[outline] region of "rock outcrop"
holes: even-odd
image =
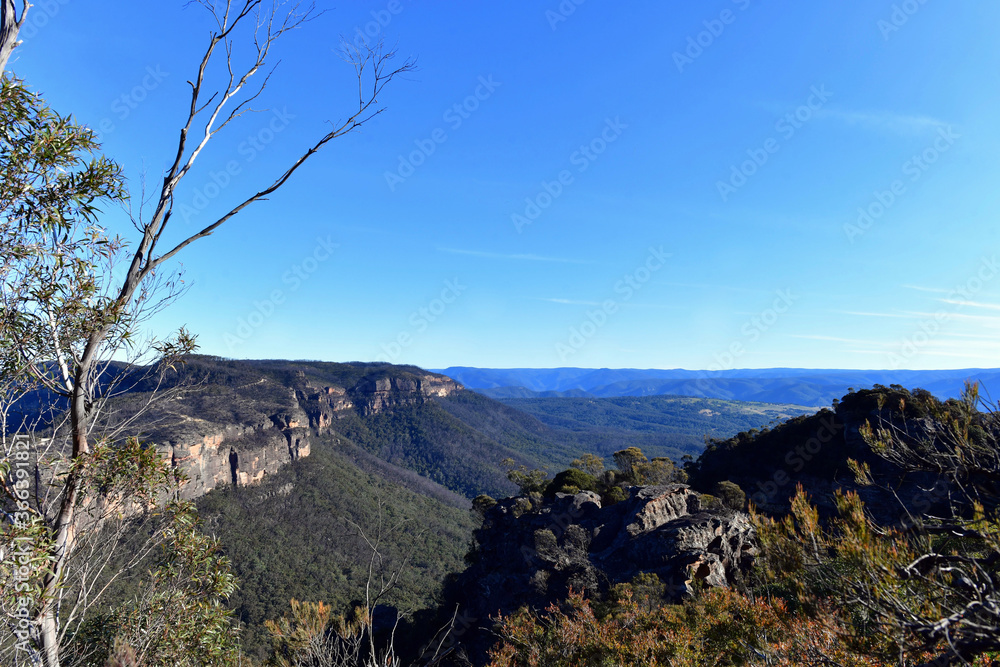
[[[339,418],[348,411],[354,408],[353,400],[347,395],[347,391],[344,387],[328,386],[318,388],[308,385],[304,389],[297,392],[297,400],[307,415],[309,427],[315,430],[319,433],[323,433],[333,425],[334,420]]]
[[[430,397],[445,397],[463,387],[447,377],[428,374],[422,377],[400,377],[392,376],[363,378],[349,392],[359,412],[364,416],[379,413],[397,406],[419,403]]]
[[[181,496],[186,499],[194,499],[223,484],[244,485],[259,482],[265,475],[275,473],[281,466],[309,455],[311,446],[309,428],[298,427],[299,421],[286,419],[287,415],[278,414],[266,421],[250,424],[235,424],[223,425],[200,422],[198,431],[208,431],[205,435],[192,437],[190,428],[162,428],[161,432],[172,433],[173,437],[161,439],[157,444],[161,451],[169,455],[172,465],[184,472],[187,479],[182,485]]]
[[[701,585],[724,587],[740,579],[757,553],[755,533],[746,514],[726,509],[703,509],[700,496],[684,484],[646,487],[632,487],[628,499],[604,508],[598,495],[588,490],[575,495],[557,494],[556,499],[537,506],[527,496],[502,500],[485,513],[483,526],[476,534],[477,545],[469,557],[472,564],[451,586],[447,597],[461,605],[465,618],[475,618],[474,629],[460,640],[474,653],[480,653],[489,643],[489,618],[511,613],[525,604],[538,609],[566,598],[569,588],[604,594],[613,584],[629,582],[640,573],[655,573],[666,586],[668,597],[677,602]]]

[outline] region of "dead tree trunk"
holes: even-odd
[[[22,0],[21,14],[18,18],[14,0],[0,0],[0,75],[2,75],[11,54],[19,44],[17,40],[19,32],[25,21],[29,5],[27,0]]]

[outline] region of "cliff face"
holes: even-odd
[[[250,424],[212,424],[204,422],[200,430],[209,431],[203,436],[179,434],[176,440],[158,443],[159,449],[169,456],[172,465],[185,473],[187,480],[182,487],[181,496],[186,499],[194,499],[221,485],[244,485],[260,481],[266,475],[274,472],[283,465],[310,455],[309,429],[299,427],[296,421],[281,426],[280,415],[271,420]]]
[[[422,377],[367,377],[358,382],[350,391],[359,412],[364,416],[379,413],[397,406],[424,402],[425,398],[447,396],[463,387],[449,378],[427,374]]]
[[[292,377],[291,386],[283,386],[268,377],[234,388],[211,385],[185,389],[155,410],[156,426],[148,437],[188,478],[182,489],[182,498],[194,499],[221,485],[244,485],[258,482],[287,463],[309,456],[312,436],[325,433],[336,420],[353,411],[365,416],[382,412],[398,406],[420,403],[429,398],[449,395],[463,387],[446,377],[409,372],[396,376],[382,371],[377,375],[365,376],[350,386],[318,386],[301,376]]]

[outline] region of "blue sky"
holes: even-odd
[[[392,84],[381,98],[388,110],[359,132],[331,144],[278,193],[179,255],[189,292],[150,323],[161,335],[184,324],[198,334],[202,352],[230,357],[389,361],[427,366],[714,368],[791,367],[826,368],[955,368],[1000,366],[999,116],[1000,6],[990,2],[895,1],[805,3],[717,0],[702,3],[596,2],[483,3],[388,1],[318,4],[328,12],[276,45],[279,64],[261,104],[270,110],[246,117],[214,143],[180,192],[188,214],[176,216],[170,233],[178,240],[272,178],[352,104],[353,71],[336,57],[338,41],[367,30],[418,60],[419,70]],[[105,152],[125,166],[137,201],[143,179],[154,185],[172,154],[188,100],[187,87],[212,24],[207,11],[178,1],[147,3],[38,0],[10,70],[27,79],[56,108],[101,131]],[[108,227],[125,229],[122,215],[109,212]],[[233,160],[240,172],[228,180],[219,173]]]

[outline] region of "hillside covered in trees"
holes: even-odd
[[[371,638],[397,658],[437,655],[441,665],[521,665],[528,655],[573,655],[628,664],[753,664],[761,654],[774,664],[895,664],[891,655],[906,655],[906,665],[951,653],[987,665],[992,645],[974,628],[992,622],[997,558],[993,552],[998,422],[971,391],[964,400],[941,402],[925,391],[883,386],[852,392],[815,414],[800,408],[669,396],[609,399],[556,398],[495,401],[416,367],[288,361],[239,361],[193,355],[162,373],[133,368],[105,404],[103,429],[127,422],[142,442],[168,452],[193,477],[180,488],[206,482],[213,450],[226,462],[264,457],[259,479],[243,478],[226,468],[210,490],[195,494],[199,531],[213,541],[232,587],[223,597],[244,663],[289,660],[298,665]],[[142,573],[167,566],[156,549],[122,569],[100,604],[89,609],[73,652],[144,593]],[[943,636],[933,625],[957,603],[973,604]],[[968,591],[945,569],[955,558],[971,565]],[[294,447],[299,455],[273,461],[269,458]],[[820,552],[802,551],[811,540],[825,545]],[[881,573],[868,584],[864,568]],[[907,575],[918,561],[930,568]]]

